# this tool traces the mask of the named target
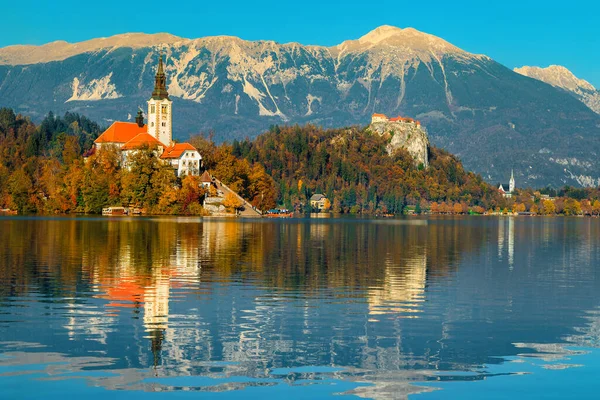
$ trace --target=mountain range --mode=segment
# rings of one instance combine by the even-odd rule
[[[466,167],[479,173],[491,183],[506,180],[514,168],[517,186],[575,185],[594,186],[600,184],[600,167],[596,161],[600,148],[600,117],[586,101],[594,95],[591,90],[580,95],[544,74],[535,74],[522,69],[518,73],[483,55],[469,53],[440,38],[409,28],[382,26],[355,40],[349,40],[332,47],[315,46],[269,41],[248,41],[228,36],[186,39],[167,34],[126,34],[79,43],[55,42],[41,46],[11,46],[0,49],[0,106],[12,107],[18,112],[40,120],[47,112],[77,111],[107,126],[113,120],[131,120],[139,107],[144,111],[153,86],[153,78],[159,54],[165,54],[169,93],[174,101],[174,134],[181,140],[192,134],[213,132],[217,141],[256,136],[272,125],[310,123],[330,127],[368,124],[373,112],[417,118],[427,128],[432,144],[445,148],[461,158]]]

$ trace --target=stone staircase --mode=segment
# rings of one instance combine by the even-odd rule
[[[238,212],[238,216],[245,217],[262,217],[261,211],[255,208],[248,202],[237,193],[224,184],[219,180],[213,176],[213,182],[217,185],[217,189],[223,192],[223,196],[225,196],[229,193],[233,194],[237,198],[243,203],[243,209]]]

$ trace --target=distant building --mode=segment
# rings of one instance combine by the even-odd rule
[[[200,178],[200,183],[202,187],[208,190],[211,186],[212,185],[214,185],[214,180],[211,176],[208,171],[204,171],[204,172]]]
[[[159,158],[173,167],[177,176],[192,175],[198,175],[202,167],[202,157],[195,147],[188,143],[175,143],[172,139],[172,103],[166,88],[166,76],[164,72],[162,56],[161,55],[155,79],[155,86],[148,104],[148,124],[144,124],[144,117],[142,111],[138,111],[135,123],[116,121],[95,140],[93,148],[84,155],[85,158],[89,157],[106,146],[111,146],[119,148],[121,152],[121,162],[123,166],[127,167],[129,159],[135,152],[144,147],[153,148]]]
[[[174,143],[173,145],[165,149],[160,158],[169,162],[176,171],[178,176],[193,175],[199,175],[199,171],[202,166],[202,160],[201,156],[194,146],[188,143]]]
[[[513,172],[511,169],[511,176],[510,180],[508,184],[500,184],[498,188],[499,192],[506,198],[511,198],[514,192],[515,188],[514,170]]]
[[[322,194],[316,194],[312,195],[309,201],[312,208],[317,209],[320,211],[323,210],[329,209],[330,205],[330,203],[326,196]]]
[[[413,118],[397,116],[398,117],[388,118],[385,114],[381,114],[376,113],[372,114],[372,118],[371,123],[406,123],[413,124],[419,126],[422,124],[418,121],[413,119]]]
[[[388,117],[384,114],[380,114],[374,113],[372,116],[372,123],[381,122],[387,122],[389,121]]]

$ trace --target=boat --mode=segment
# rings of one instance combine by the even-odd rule
[[[128,215],[128,209],[124,207],[118,207],[115,206],[111,207],[107,207],[102,209],[102,215],[113,216],[117,216]]]
[[[264,215],[265,217],[274,218],[288,218],[293,217],[293,212],[290,211],[286,209],[272,209],[267,211]]]

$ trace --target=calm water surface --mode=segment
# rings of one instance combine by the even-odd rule
[[[455,218],[451,219],[367,220],[322,219],[302,220],[236,220],[89,218],[0,218],[0,398],[78,397],[91,398],[181,397],[250,398],[326,398],[331,397],[425,399],[446,398],[599,398],[600,387],[600,220],[587,218]]]

